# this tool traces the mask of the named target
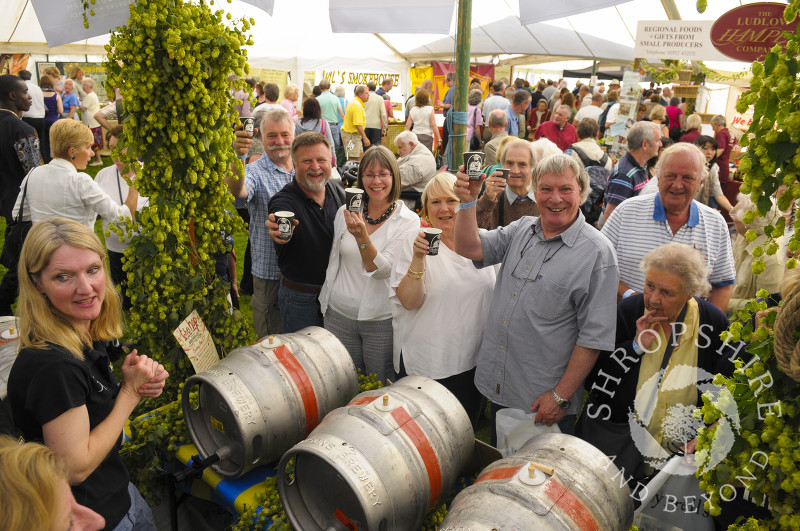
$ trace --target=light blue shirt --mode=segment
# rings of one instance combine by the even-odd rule
[[[247,207],[250,214],[249,233],[252,257],[252,274],[260,279],[275,280],[280,279],[280,270],[278,266],[277,257],[273,242],[269,235],[265,224],[268,214],[268,204],[270,199],[287,184],[292,181],[295,171],[289,172],[275,165],[265,153],[259,160],[245,166],[245,185],[248,191],[248,196],[246,200],[236,200],[234,204],[238,208]]]
[[[511,105],[510,105],[504,109],[508,119],[508,123],[506,127],[506,131],[510,136],[515,137],[519,137],[519,119],[517,114],[513,109]]]

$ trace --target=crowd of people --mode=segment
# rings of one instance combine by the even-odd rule
[[[733,366],[718,336],[729,324],[725,313],[755,296],[755,289],[798,281],[778,257],[767,283],[742,274],[754,248],[740,238],[733,246],[729,226],[715,207],[732,212],[741,238],[748,228],[742,216],[746,201],[735,209],[719,187],[730,178],[728,165],[733,142],[722,117],[712,119],[713,137],[664,90],[641,93],[650,115],[629,127],[626,154],[615,163],[597,142],[611,122],[620,84],[612,80],[609,92],[579,84],[574,93],[558,83],[539,81],[534,90],[519,79],[511,88],[498,79],[485,100],[477,87],[469,93],[471,146],[485,151],[485,167],[479,179],[471,180],[462,166],[450,172],[437,169],[432,150],[445,140],[436,126],[432,93],[425,83],[415,92],[404,130],[395,140],[399,158],[381,144],[389,108],[383,103],[392,83],[358,85],[350,102],[324,79],[317,95],[306,98],[298,108],[299,90],[289,84],[280,103],[277,86],[253,83],[255,107],[242,91],[240,111],[254,117],[253,134],[237,127],[233,149],[247,161],[242,174],[224,178],[237,208],[248,216],[253,322],[257,336],[296,332],[308,326],[326,327],[344,344],[357,367],[387,383],[408,374],[434,378],[455,394],[476,426],[489,401],[493,444],[497,439],[494,419],[501,408],[515,408],[534,415],[535,421],[586,438],[610,453],[595,436],[616,429],[648,380],[683,366],[730,374]],[[119,272],[119,247],[106,249],[91,230],[98,215],[108,224],[133,215],[147,202],[113,169],[94,180],[81,172],[95,158],[98,136],[90,125],[63,118],[46,127],[52,160],[44,165],[37,130],[18,117],[33,105],[30,87],[17,76],[0,76],[0,163],[17,169],[5,179],[2,203],[7,223],[18,214],[33,222],[10,288],[1,287],[13,303],[18,277],[21,350],[8,383],[13,420],[27,440],[44,442],[58,457],[51,473],[70,482],[75,499],[113,529],[124,519],[152,521],[149,511],[130,482],[118,454],[121,426],[141,398],[159,395],[168,375],[156,361],[120,348],[122,302],[111,280]],[[659,412],[641,426],[664,452],[694,452],[694,440],[662,431],[663,412],[679,402],[689,408],[699,403],[698,387],[690,382],[679,396],[655,386],[652,401]],[[353,185],[365,192],[361,209],[347,207],[344,186],[334,170],[358,159]],[[74,97],[66,87],[54,99],[58,112],[75,113]],[[589,391],[589,404],[609,415],[577,418],[584,407],[584,389]],[[292,212],[290,236],[278,226],[277,212]],[[123,357],[121,386],[116,383],[108,362]],[[628,474],[647,468],[646,456],[631,457]],[[588,200],[603,210],[596,223],[586,216]],[[694,339],[708,326],[713,340],[701,348]],[[92,87],[84,78],[82,108],[91,105]],[[107,133],[110,145],[124,133],[121,125]],[[447,96],[434,106],[449,110],[454,100]],[[100,124],[107,117],[100,109],[93,114]],[[676,341],[675,329],[693,339]],[[24,149],[9,151],[16,141]]]

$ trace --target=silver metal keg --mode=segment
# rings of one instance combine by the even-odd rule
[[[435,380],[410,375],[385,388],[361,393],[346,406],[331,412],[311,434],[288,451],[280,461],[278,487],[286,514],[294,528],[306,531],[336,530],[402,531],[418,529],[429,510],[435,507],[471,459],[474,446],[474,435],[469,418],[456,397]]]
[[[277,461],[284,452],[311,432],[328,412],[347,403],[358,391],[357,374],[352,358],[338,339],[328,331],[317,327],[309,327],[292,334],[271,336],[251,346],[236,349],[212,368],[189,378],[183,388],[182,405],[185,421],[193,442],[205,459],[222,448],[226,456],[211,467],[224,476],[238,477],[256,466]],[[198,392],[196,401],[189,398],[193,390]]]
[[[492,463],[481,472],[475,483],[461,492],[453,501],[439,531],[496,531],[513,530],[562,531],[566,530],[627,531],[632,526],[634,507],[630,489],[614,463],[593,446],[578,438],[560,433],[548,433],[534,437],[516,454]]]

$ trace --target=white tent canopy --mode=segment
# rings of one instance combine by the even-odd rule
[[[618,5],[568,17],[524,26],[520,23],[518,1],[473,0],[471,54],[473,58],[499,56],[515,65],[547,62],[551,60],[585,59],[624,64],[632,63],[637,20],[668,20],[668,10],[685,20],[713,20],[729,9],[754,0],[714,0],[703,15],[696,12],[695,0],[632,0]],[[454,59],[456,19],[454,12],[448,36],[423,34],[345,34],[332,32],[328,15],[329,0],[276,0],[272,16],[250,5],[235,0],[230,5],[223,0],[216,3],[235,17],[244,16],[256,19],[256,24],[251,31],[255,44],[247,50],[251,66],[288,70],[299,76],[305,71],[334,67],[372,71],[406,72],[410,62]],[[27,53],[63,56],[99,56],[105,53],[103,46],[109,41],[107,35],[52,48],[48,46],[30,0],[4,0],[4,15],[0,21],[0,53]],[[728,62],[728,70],[737,69]],[[79,4],[78,0],[67,0]]]

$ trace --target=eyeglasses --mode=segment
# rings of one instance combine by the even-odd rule
[[[365,181],[372,181],[377,178],[381,178],[383,180],[391,179],[392,175],[390,171],[386,171],[378,173],[364,173],[361,178]]]

